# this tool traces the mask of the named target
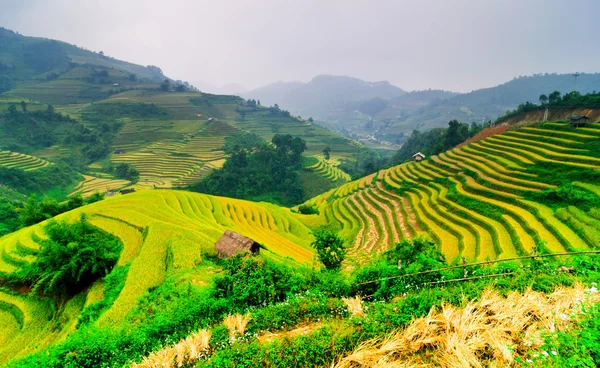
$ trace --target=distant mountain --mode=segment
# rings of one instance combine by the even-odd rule
[[[244,98],[260,100],[262,105],[267,106],[272,106],[275,104],[281,104],[283,99],[297,89],[301,88],[306,83],[298,82],[285,82],[279,81],[247,92],[244,94]]]
[[[583,94],[600,90],[600,73],[582,74],[578,77],[575,86],[573,74],[541,74],[516,78],[499,86],[477,90],[469,93],[458,95],[440,102],[433,103],[426,108],[420,109],[413,114],[405,118],[400,117],[385,130],[389,133],[396,133],[401,132],[408,133],[415,129],[426,130],[436,127],[446,126],[450,120],[455,119],[464,122],[481,122],[495,119],[507,111],[513,109],[518,105],[525,102],[537,102],[540,95],[558,91],[564,94],[575,89]]]
[[[341,76],[320,75],[315,77],[308,83],[293,82],[289,83],[280,82],[248,92],[245,96],[249,98],[260,99],[262,104],[276,103],[295,114],[303,116],[327,116],[332,109],[337,109],[351,103],[377,98],[390,99],[404,95],[406,92],[400,88],[392,85],[388,81],[372,82],[364,81],[356,78]]]
[[[150,81],[159,82],[165,79],[161,69],[155,66],[143,66],[115,59],[100,52],[94,52],[60,41],[43,38],[27,37],[0,27],[0,87],[3,82],[7,85],[13,82],[43,77],[50,79],[75,65],[91,65],[99,67],[114,69],[126,73],[135,74],[136,78],[145,79]]]
[[[313,118],[328,127],[353,138],[383,141],[400,144],[414,129],[423,130],[447,126],[448,122],[455,119],[466,123],[493,120],[524,102],[536,102],[541,94],[548,94],[556,90],[564,94],[576,88],[581,94],[600,90],[600,74],[582,74],[578,76],[576,85],[572,74],[539,74],[534,76],[520,77],[498,86],[478,90],[464,94],[439,90],[430,90],[407,92],[386,82],[367,82],[348,77],[318,76],[308,83],[289,83],[279,82],[247,93],[245,97],[260,99],[263,105],[277,103],[282,108],[288,110],[294,114]]]

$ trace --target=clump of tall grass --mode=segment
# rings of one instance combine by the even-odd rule
[[[144,358],[142,362],[133,364],[131,368],[169,368],[180,367],[194,364],[199,359],[205,354],[209,353],[209,341],[212,333],[204,328],[179,341],[179,343],[173,346],[168,346]]]
[[[252,318],[250,313],[246,313],[245,315],[237,314],[233,315],[229,315],[224,319],[223,323],[229,330],[230,335],[230,339],[232,342],[235,341],[236,336],[243,337],[245,333],[246,327],[249,322]]]
[[[449,367],[467,366],[472,367],[497,366],[505,366],[513,364],[520,359],[527,359],[529,354],[543,344],[542,333],[566,330],[573,322],[571,316],[579,311],[585,303],[600,301],[599,293],[589,293],[581,284],[571,288],[559,288],[551,294],[545,294],[529,290],[523,294],[512,292],[504,298],[497,292],[489,289],[484,292],[479,301],[469,303],[462,308],[446,305],[439,309],[433,308],[427,316],[413,321],[410,325],[391,334],[387,338],[371,340],[361,345],[352,353],[339,361],[335,368],[384,366],[397,367],[424,366]]]
[[[342,300],[346,305],[350,314],[354,316],[365,316],[365,313],[363,309],[362,301],[361,297],[358,295],[354,298],[342,298]]]

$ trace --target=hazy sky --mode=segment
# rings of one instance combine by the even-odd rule
[[[318,74],[348,75],[371,81],[386,80],[406,90],[438,88],[464,92],[505,82],[516,76],[544,72],[600,72],[600,40],[598,28],[599,0],[416,0],[412,1],[354,0],[237,0],[0,0],[0,25],[27,35],[58,39],[134,63],[159,65],[168,76],[198,84],[203,81],[217,85],[236,83],[253,88],[276,81],[307,80]]]

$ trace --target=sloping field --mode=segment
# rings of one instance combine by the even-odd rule
[[[317,197],[307,202],[317,205],[322,213],[341,211],[341,203],[348,204],[342,216],[329,216],[347,237],[353,239],[351,254],[386,250],[400,239],[413,237],[422,232],[428,233],[437,243],[448,258],[464,257],[469,260],[504,258],[527,254],[535,247],[552,252],[557,252],[600,247],[594,234],[598,224],[592,215],[572,208],[556,210],[534,200],[536,193],[557,188],[557,182],[552,177],[539,174],[546,164],[556,165],[556,176],[562,175],[562,171],[578,175],[578,170],[600,171],[600,154],[597,150],[600,132],[595,124],[585,130],[569,128],[563,124],[546,123],[500,134],[444,153],[419,163],[410,162],[380,172],[376,175],[346,184]],[[600,197],[600,190],[592,175],[581,173],[581,181],[574,183],[580,188]],[[535,166],[542,169],[529,170]]]
[[[15,168],[22,169],[26,171],[30,171],[45,167],[51,164],[47,161],[36,157],[14,152],[0,150],[0,166],[11,168]]]
[[[112,155],[112,163],[126,162],[134,166],[140,173],[140,180],[138,184],[159,187],[170,187],[174,185],[182,186],[192,184],[202,178],[215,168],[221,167],[226,156],[222,149],[226,137],[238,130],[225,122],[217,121],[203,125],[197,132],[182,134],[179,139],[160,140],[145,146],[125,145],[120,146],[124,153]]]
[[[334,160],[326,160],[321,157],[316,157],[319,161],[315,164],[306,168],[313,170],[320,175],[333,181],[343,180],[344,181],[350,181],[351,179],[350,175],[346,173],[337,167],[338,163]]]
[[[81,194],[84,198],[92,195],[95,193],[99,193],[103,194],[109,191],[115,191],[129,185],[131,183],[126,180],[119,180],[103,178],[93,177],[95,176],[84,175],[84,180],[77,185],[74,192],[69,195]]]
[[[91,223],[119,237],[124,246],[119,265],[131,263],[124,288],[111,308],[105,312],[97,323],[104,325],[121,321],[136,304],[139,297],[150,288],[160,285],[164,281],[167,265],[175,269],[189,269],[200,263],[205,255],[215,255],[214,244],[226,229],[230,229],[252,238],[265,246],[261,253],[266,257],[281,259],[288,256],[290,262],[309,263],[313,260],[313,251],[309,249],[310,237],[308,228],[299,221],[299,216],[286,209],[273,205],[178,191],[145,191],[111,198],[58,216],[57,220],[74,220],[84,213],[88,215]],[[55,326],[56,321],[50,317],[52,311],[49,300],[10,294],[0,290],[1,319],[6,322],[5,327],[6,333],[19,337],[11,339],[11,344],[0,346],[0,361],[9,356],[13,356],[40,349],[72,330],[78,315],[85,303],[85,294],[75,298],[64,313],[61,322],[62,329]],[[18,247],[39,248],[37,242],[43,234],[44,222],[8,235],[0,239],[0,246],[3,256],[0,260],[0,271],[10,272],[29,260],[15,254]]]

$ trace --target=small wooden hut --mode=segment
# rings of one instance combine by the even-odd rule
[[[228,258],[241,253],[247,253],[258,254],[260,251],[260,244],[253,240],[230,230],[227,230],[215,244],[215,249],[217,250],[219,258]]]
[[[135,188],[126,188],[128,189],[124,189],[119,192],[122,194],[122,195],[136,192]]]
[[[569,125],[576,128],[579,127],[584,127],[588,124],[590,123],[590,118],[586,116],[570,116],[569,119]]]
[[[414,161],[417,162],[419,162],[426,158],[426,156],[420,152],[418,152],[412,156]]]

